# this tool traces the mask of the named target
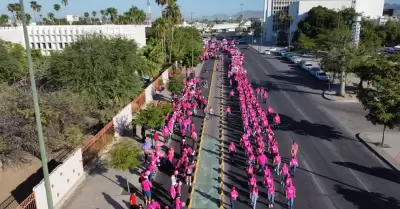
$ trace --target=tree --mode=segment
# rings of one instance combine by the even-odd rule
[[[157,106],[153,103],[152,103],[148,105],[147,105],[145,109],[141,109],[138,113],[134,115],[133,124],[139,125],[145,128],[153,131],[157,129],[158,128],[160,128],[164,121],[165,117],[165,115],[172,112],[172,106],[168,103],[161,103],[161,104]]]
[[[0,55],[1,59],[0,66],[0,83],[6,82],[4,83],[12,84],[18,81],[25,76],[27,72],[26,65],[27,61],[26,60],[24,48],[19,44],[9,42],[1,41],[0,39]]]
[[[7,7],[8,11],[12,13],[14,21],[14,25],[16,22],[16,13],[15,15],[16,9],[16,4],[13,4],[11,3],[7,5]]]
[[[181,75],[175,75],[168,81],[167,86],[167,90],[174,94],[180,94],[184,90],[184,86],[183,79]]]
[[[155,76],[159,74],[160,71],[163,64],[163,51],[161,43],[156,40],[152,38],[147,41],[146,46],[144,46],[141,50],[142,55],[146,58],[147,64],[147,68],[142,70],[144,70],[147,72],[140,72],[141,75]]]
[[[110,109],[117,110],[131,101],[142,89],[142,83],[137,75],[140,70],[146,66],[146,61],[139,55],[137,45],[134,41],[121,38],[111,38],[109,39],[99,35],[88,35],[74,43],[70,44],[70,46],[62,51],[51,54],[49,62],[49,69],[45,71],[44,79],[46,80],[46,88],[55,89],[69,89],[74,92],[79,93],[83,92],[89,94],[91,99],[98,102],[97,106],[103,109]]]
[[[400,124],[400,85],[399,87],[400,79],[400,65],[397,60],[394,62],[381,55],[380,57],[375,59],[375,63],[371,65],[371,63],[363,64],[359,67],[367,68],[369,72],[374,72],[368,74],[372,84],[372,87],[365,87],[360,84],[357,93],[357,97],[368,112],[365,118],[374,124],[379,124],[383,125],[382,140],[380,145],[384,147],[385,132],[387,127],[392,129]]]
[[[0,17],[0,25],[2,25],[7,24],[9,20],[9,16],[4,14],[3,13]]]
[[[105,10],[107,15],[111,16],[110,17],[110,22],[112,23],[116,23],[117,21],[116,22],[118,15],[118,10],[115,8],[112,7],[108,8]]]
[[[48,17],[51,22],[54,23],[54,15],[55,17],[54,13],[48,13],[47,17]]]
[[[90,18],[89,19],[90,15],[89,12],[84,12],[85,22],[88,23]]]
[[[118,170],[124,171],[128,171],[130,169],[135,169],[139,167],[141,163],[142,153],[141,148],[136,145],[129,139],[121,139],[121,141],[117,143],[112,147],[108,153],[108,162],[107,164],[111,167]],[[128,193],[130,193],[130,189],[128,177],[128,173],[126,172],[126,176]]]
[[[302,33],[300,33],[298,39],[296,43],[295,41],[295,47],[298,49],[306,51],[312,51],[316,49],[316,44],[314,40],[310,38],[306,35]]]
[[[68,0],[61,0],[61,4],[65,6],[69,5],[68,4]]]
[[[169,61],[171,64],[172,60],[172,51],[174,32],[174,26],[180,23],[182,19],[182,15],[178,6],[175,1],[171,0],[168,3],[168,4],[162,13],[163,18],[166,18],[167,22],[168,23],[171,30],[171,36],[169,47]]]
[[[53,6],[54,10],[58,13],[59,9],[60,11],[61,6],[58,4],[54,4]]]
[[[92,11],[92,23],[93,25],[96,19],[97,12],[96,11]]]
[[[36,22],[36,14],[38,7],[38,5],[36,1],[31,1],[30,4],[30,6],[34,13],[34,19]]]
[[[282,11],[280,11],[277,15],[278,20],[279,24],[278,39],[278,44],[285,44],[286,42],[290,45],[291,40],[290,31],[290,26],[293,21],[293,17]],[[289,34],[289,37],[286,35]]]
[[[142,24],[144,23],[146,19],[146,15],[144,11],[139,9],[138,7],[134,6],[132,6],[128,11],[124,13],[124,15],[128,21],[127,21],[128,23],[126,24]]]
[[[166,61],[166,36],[165,34],[167,29],[167,25],[165,19],[163,18],[158,18],[153,22],[152,27],[152,29],[153,27],[156,34],[157,39],[161,40],[161,45],[163,53],[163,59],[165,63]]]
[[[106,14],[105,10],[100,10],[102,24],[106,23]]]

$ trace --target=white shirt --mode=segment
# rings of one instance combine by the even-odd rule
[[[174,187],[177,183],[177,179],[175,175],[172,175],[171,178],[171,182]]]

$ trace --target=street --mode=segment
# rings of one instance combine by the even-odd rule
[[[298,72],[272,56],[267,58],[263,57],[253,50],[243,50],[245,54],[244,65],[253,88],[262,87],[266,88],[269,94],[268,104],[263,104],[265,110],[269,103],[281,117],[281,125],[274,130],[284,162],[289,162],[291,142],[295,139],[299,146],[299,167],[294,181],[297,191],[297,196],[294,202],[294,208],[339,209],[399,208],[400,188],[398,174],[381,161],[358,140],[354,135],[360,132],[364,123],[367,130],[378,129],[380,127],[369,128],[365,119],[358,124],[357,119],[363,119],[361,115],[353,117],[354,113],[333,115],[337,112],[346,111],[353,109],[359,111],[356,104],[347,104],[342,106],[344,110],[340,110],[340,106],[334,106],[321,98],[320,93],[325,85],[303,72]],[[247,181],[247,176],[243,160],[244,154],[241,148],[231,164],[227,158],[225,164],[225,196],[227,196],[232,185],[238,187],[239,197],[236,208],[250,208]],[[225,123],[226,145],[233,141],[238,143],[242,132],[241,116],[237,101],[226,101],[231,106],[234,120]],[[277,191],[275,199],[276,203],[274,208],[286,208],[286,200],[283,195],[277,176],[275,178]],[[257,208],[268,208],[265,188],[261,187],[261,177],[257,177],[260,191]],[[225,208],[230,208],[229,199],[225,198]],[[350,128],[347,121],[354,121]],[[225,85],[229,86],[228,81],[225,81]],[[226,89],[225,97],[228,98]],[[345,120],[342,124],[338,121]]]

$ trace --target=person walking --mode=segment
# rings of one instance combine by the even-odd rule
[[[296,189],[293,184],[292,185],[288,186],[290,185],[287,186],[285,193],[288,203],[288,209],[293,209],[294,199],[296,196]]]
[[[152,185],[150,181],[149,181],[147,176],[145,176],[143,182],[142,180],[141,185],[145,199],[145,204],[148,205],[150,203],[151,199],[151,187]]]
[[[258,197],[258,189],[257,185],[256,185],[252,187],[251,190],[251,204],[253,209],[256,209],[256,205]]]
[[[267,190],[269,205],[268,203],[269,208],[273,208],[274,201],[275,195],[275,185],[273,184],[271,184],[270,188],[269,186]]]
[[[235,209],[236,201],[237,201],[238,193],[235,187],[233,186],[231,190],[230,194],[231,208],[234,209]]]
[[[215,119],[213,118],[214,114],[214,110],[210,107],[208,112],[210,120],[211,120]]]
[[[131,209],[135,209],[137,205],[136,197],[136,193],[135,192],[131,194],[130,197],[130,203]]]
[[[298,166],[298,162],[296,156],[293,156],[290,161],[290,168],[291,176],[294,177],[295,177],[295,173],[296,169]]]

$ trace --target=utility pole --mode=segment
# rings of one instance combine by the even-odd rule
[[[261,37],[259,51],[261,54],[261,47],[263,43],[263,24],[261,24]]]
[[[147,0],[147,16],[146,14],[147,18],[147,24],[150,25],[151,25],[151,11],[150,0]]]
[[[24,8],[24,0],[19,0],[22,18],[23,30],[25,42],[26,54],[27,54],[28,66],[30,81],[33,100],[35,117],[37,131],[42,165],[44,178],[45,188],[47,201],[48,209],[52,209],[54,208],[51,190],[49,176],[47,161],[44,139],[42,124],[37,91],[33,69],[33,65],[30,46],[29,38],[28,34],[26,16]]]
[[[191,57],[191,67],[193,71],[194,59],[194,53],[193,44],[191,44],[191,50],[192,48]],[[192,18],[194,13],[195,12],[191,12],[191,21],[194,26]],[[192,42],[193,40],[193,34],[192,36]]]

